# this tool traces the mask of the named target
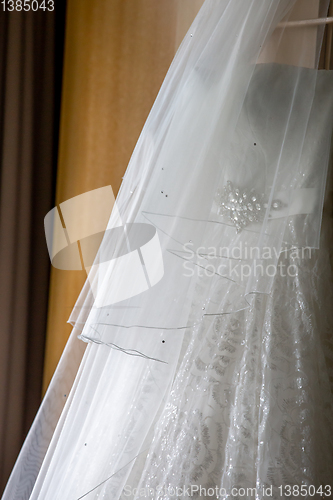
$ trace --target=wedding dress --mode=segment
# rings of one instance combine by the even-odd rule
[[[172,65],[133,154],[96,261],[70,318],[75,329],[14,469],[3,499],[57,500],[149,498],[153,499],[216,498],[329,498],[333,484],[333,343],[332,280],[329,249],[332,241],[332,212],[326,180],[333,124],[333,73],[317,70],[321,43],[314,51],[311,68],[305,64],[305,50],[299,51],[292,65],[279,62],[279,50],[288,38],[287,31],[276,26],[291,11],[294,2],[278,0],[206,0]],[[123,287],[122,274],[131,263],[126,256],[139,250],[151,285],[147,290],[136,294],[142,283],[135,274],[118,303],[114,298]],[[68,370],[75,372],[76,335],[89,343],[72,385]],[[258,58],[273,39],[275,46],[268,62]],[[316,28],[315,35],[319,41],[323,30]],[[155,245],[149,254],[146,244]]]

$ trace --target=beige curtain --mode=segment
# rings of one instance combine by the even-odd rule
[[[116,195],[135,144],[177,48],[204,0],[69,0],[67,10],[64,77],[61,114],[60,143],[56,200],[57,204],[83,193],[110,184]],[[51,280],[44,381],[44,391],[51,378],[72,327],[66,323],[86,277],[85,271],[65,271],[52,268]]]

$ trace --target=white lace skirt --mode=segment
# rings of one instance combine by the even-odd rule
[[[58,397],[67,396],[67,401],[54,433],[30,498],[47,500],[148,498],[165,500],[189,498],[288,498],[290,491],[307,493],[307,497],[319,498],[320,488],[328,496],[332,483],[333,458],[332,385],[333,350],[332,345],[332,287],[329,258],[329,244],[332,218],[324,213],[321,249],[289,252],[280,257],[280,270],[274,279],[272,295],[255,294],[248,308],[229,314],[209,317],[180,336],[182,347],[170,383],[165,383],[167,366],[143,358],[130,356],[101,345],[89,344],[70,396],[61,394],[62,387],[58,386]],[[34,447],[39,453],[41,440],[47,431],[47,419],[38,417],[35,432],[35,444],[29,444],[28,460],[19,462],[35,465]],[[228,300],[228,283],[226,285],[220,300]],[[192,317],[197,315],[197,306],[193,303]],[[28,474],[18,468],[16,474]],[[45,416],[50,409],[44,406]]]
[[[186,349],[162,412],[157,421],[142,475],[139,467],[134,466],[127,493],[138,487],[150,498],[188,498],[189,491],[194,498],[266,498],[286,498],[290,492],[306,493],[306,497],[330,494],[333,481],[333,415],[332,411],[333,343],[332,286],[327,242],[333,219],[324,215],[321,250],[300,250],[281,256],[272,295],[256,295],[248,309],[216,317],[188,335]],[[124,492],[121,499],[129,498]],[[179,496],[173,496],[178,488]]]

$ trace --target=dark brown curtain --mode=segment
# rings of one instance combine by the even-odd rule
[[[19,12],[5,13],[0,10],[0,493],[4,487],[24,439],[40,403],[44,352],[50,266],[44,234],[43,218],[53,205],[54,194],[58,123],[60,98],[65,1],[60,6],[58,1],[55,12]]]

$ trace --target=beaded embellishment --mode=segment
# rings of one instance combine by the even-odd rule
[[[221,190],[217,190],[216,200],[218,207],[218,214],[227,218],[233,223],[237,230],[237,232],[254,222],[259,222],[263,220],[265,211],[267,207],[267,203],[264,202],[264,195],[256,193],[255,190],[247,191],[241,191],[237,188],[235,188],[232,182],[228,181],[226,186]],[[271,208],[278,211],[283,205],[280,200],[274,200],[272,204]]]

